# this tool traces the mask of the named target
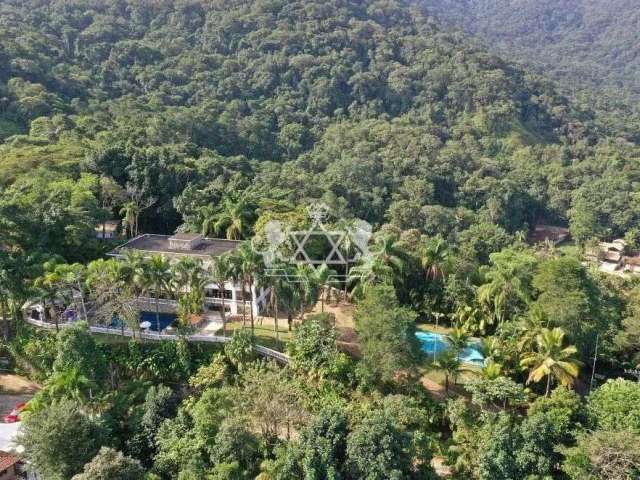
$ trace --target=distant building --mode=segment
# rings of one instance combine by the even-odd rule
[[[596,246],[591,248],[586,251],[586,258],[590,261],[596,263],[601,271],[609,273],[640,273],[640,252],[629,251],[627,242],[622,239],[616,239],[610,242],[599,242]]]
[[[118,237],[118,230],[120,223],[118,220],[108,220],[95,227],[96,238],[101,239],[114,239]]]
[[[640,255],[635,256],[627,256],[623,258],[624,266],[624,270],[631,273],[640,273]]]
[[[570,237],[570,233],[568,228],[556,226],[540,224],[537,224],[529,234],[528,239],[529,243],[534,244],[541,243],[547,241],[551,242],[556,245],[569,239]]]
[[[0,450],[0,480],[16,480],[23,477],[17,476],[19,475],[18,466],[20,462],[20,458],[10,453]]]
[[[179,233],[171,236],[166,235],[144,234],[134,238],[108,254],[121,260],[130,251],[138,252],[147,257],[154,255],[160,255],[171,260],[176,260],[182,257],[186,256],[202,260],[205,266],[215,257],[236,249],[240,241],[212,238],[208,238],[198,234]],[[255,315],[259,314],[266,306],[268,297],[268,289],[247,286],[243,287],[241,283],[229,279],[225,284],[224,292],[220,291],[217,284],[212,283],[204,285],[204,301],[205,311],[213,312],[221,310],[223,295],[226,312],[234,315],[242,312],[243,303],[243,296],[248,307],[252,308]],[[164,304],[177,309],[177,302],[170,300],[163,300]]]
[[[17,436],[22,422],[16,422],[14,423],[0,423],[0,480],[42,480],[40,476],[34,471],[33,467],[24,461],[22,457],[23,447],[16,444]]]

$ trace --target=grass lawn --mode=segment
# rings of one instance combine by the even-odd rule
[[[439,384],[444,385],[445,381],[444,373],[436,369],[432,369],[425,366],[420,369],[421,374],[427,378]],[[457,378],[457,385],[463,385],[478,377],[479,369],[476,370],[470,369],[470,371],[461,371]],[[453,385],[453,381],[450,377],[450,384]]]
[[[92,337],[98,342],[104,344],[111,345],[115,344],[128,343],[132,338],[129,336],[116,335],[103,333],[97,333],[93,332]]]
[[[286,318],[279,320],[278,332],[279,340],[276,339],[276,333],[274,327],[273,318],[264,317],[261,326],[259,319],[255,319],[254,324],[254,333],[258,344],[270,348],[280,351],[286,351],[286,344],[292,336],[288,330]],[[250,320],[248,317],[244,328],[243,323],[241,319],[227,322],[227,334],[232,335],[234,331],[245,328],[250,329]]]
[[[428,323],[419,323],[415,325],[417,331],[425,331],[437,333],[447,335],[453,328],[441,325],[436,326],[436,324]]]

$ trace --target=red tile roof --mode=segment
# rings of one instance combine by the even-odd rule
[[[528,236],[530,243],[539,243],[543,242],[547,239],[555,243],[559,243],[569,238],[570,234],[569,229],[563,227],[537,224],[532,231],[530,231]]]
[[[0,450],[0,471],[4,471],[14,465],[20,461],[20,458],[14,455],[4,451]]]

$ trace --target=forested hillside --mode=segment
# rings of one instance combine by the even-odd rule
[[[622,235],[638,217],[631,198],[637,176],[636,150],[631,144],[598,136],[588,112],[579,112],[551,86],[448,33],[394,1],[257,1],[117,2],[4,1],[0,7],[0,77],[2,137],[1,157],[3,222],[21,226],[4,242],[27,248],[53,242],[55,252],[70,254],[67,245],[84,246],[94,217],[110,216],[125,204],[136,211],[145,230],[167,232],[185,223],[186,228],[199,230],[212,206],[228,195],[295,204],[307,198],[322,198],[337,210],[354,214],[378,225],[388,222],[407,228],[455,233],[487,220],[513,234],[540,218],[575,223],[577,237]],[[85,184],[82,194],[74,191],[81,176]],[[128,191],[116,201],[114,187]],[[445,225],[432,226],[434,216]],[[26,213],[17,206],[32,205]]]
[[[640,93],[640,6],[636,0],[420,0],[420,4],[427,12],[446,25],[457,28],[478,39],[495,53],[519,62],[558,82],[564,91],[612,115],[606,121],[615,123],[620,131],[629,131],[629,115],[633,115],[637,123]],[[627,117],[619,123],[614,114]]]
[[[635,119],[618,113],[631,104],[607,108],[568,94],[567,89],[443,26],[410,1],[377,0],[0,0],[0,358],[6,368],[40,383],[40,391],[6,417],[22,422],[16,444],[41,477],[53,480],[312,480],[433,480],[438,474],[461,480],[565,479],[628,479],[640,477],[640,385],[633,379],[640,364],[640,157]],[[336,256],[335,239],[347,260],[330,265],[300,260],[298,237],[273,228],[276,219],[297,231],[310,227],[310,210],[330,232],[309,247]],[[137,236],[142,233],[201,233],[173,239]],[[530,235],[535,224],[546,223],[550,238]],[[106,238],[107,219],[122,226],[113,239]],[[559,25],[579,25],[582,20],[559,17]]]

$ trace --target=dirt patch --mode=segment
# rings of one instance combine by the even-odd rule
[[[0,374],[0,415],[4,416],[12,411],[17,404],[28,402],[40,388],[38,384],[18,375],[8,374]]]
[[[349,329],[354,330],[354,324],[353,317],[355,310],[355,305],[348,303],[341,302],[336,304],[329,303],[325,303],[324,308],[325,312],[333,314],[336,322],[336,326],[340,330],[341,328],[347,330]],[[314,307],[312,311],[314,313],[321,313],[321,305],[319,301]]]
[[[446,465],[446,458],[437,456],[439,457],[433,457],[432,462],[431,460],[431,465],[434,469],[437,475],[441,477],[450,477],[454,474],[450,466]]]
[[[356,307],[350,303],[341,302],[337,303],[324,303],[324,312],[330,314],[334,317],[337,336],[338,349],[356,358],[360,357],[359,340],[355,328],[353,317]],[[321,313],[322,309],[322,304],[318,302],[311,311],[311,313]]]
[[[421,377],[421,383],[430,394],[436,399],[442,401],[448,396],[445,392],[445,388],[441,385],[425,376]]]
[[[34,395],[40,388],[40,386],[24,377],[11,374],[0,374],[0,394],[5,395]]]

